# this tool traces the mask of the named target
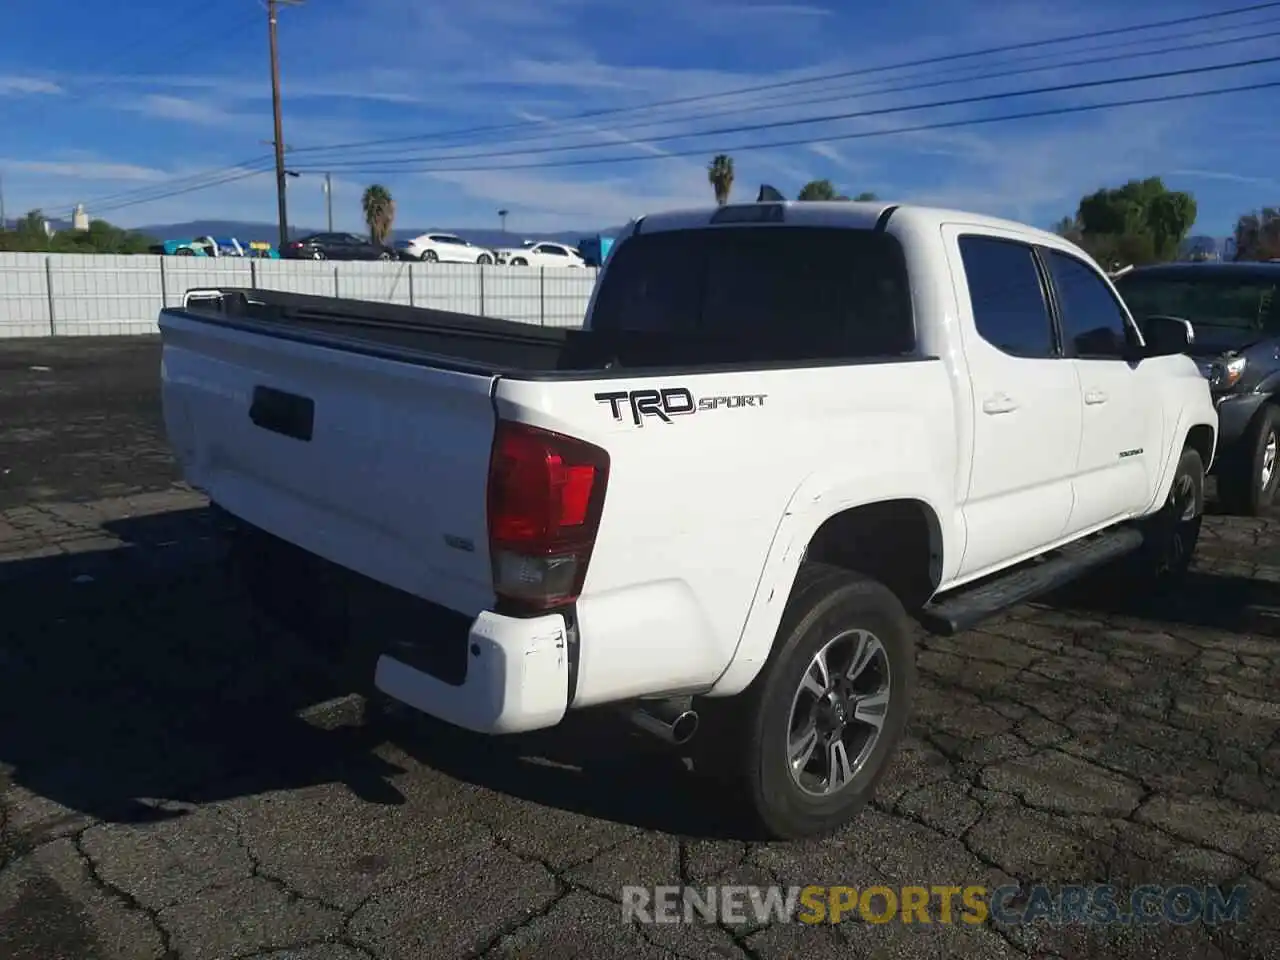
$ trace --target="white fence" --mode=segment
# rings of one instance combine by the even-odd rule
[[[185,258],[148,255],[109,255],[0,253],[0,338],[144,334],[157,332],[157,316],[162,307],[180,304],[184,292],[195,287],[252,287],[437,308],[550,326],[572,327],[581,325],[597,273],[595,269],[509,267],[397,262],[356,262]]]

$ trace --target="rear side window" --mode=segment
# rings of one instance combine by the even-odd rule
[[[1046,358],[1056,356],[1052,321],[1032,248],[1022,243],[989,237],[963,236],[958,241],[977,332],[984,340],[1004,353],[1020,358]]]
[[[645,333],[683,333],[707,339],[739,340],[768,347],[775,359],[836,359],[905,354],[915,348],[909,281],[901,247],[893,236],[865,230],[773,226],[767,227],[723,227],[650,234],[628,239],[613,251],[591,316],[594,330]]]

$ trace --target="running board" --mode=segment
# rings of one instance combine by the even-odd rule
[[[926,605],[916,616],[927,630],[944,635],[953,635],[972,628],[980,622],[1036,596],[1043,595],[1068,584],[1087,572],[1132,552],[1143,544],[1143,534],[1135,527],[1123,527],[1072,544],[978,583],[961,587],[954,592]]]

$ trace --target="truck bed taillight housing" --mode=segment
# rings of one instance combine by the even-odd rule
[[[543,610],[576,600],[582,589],[601,516],[609,472],[609,456],[604,449],[577,439],[523,424],[500,420],[497,425],[488,474],[487,503],[490,553],[495,594],[519,608]]]

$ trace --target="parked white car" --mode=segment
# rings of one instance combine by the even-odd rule
[[[521,247],[495,250],[497,263],[515,266],[556,267],[585,267],[585,261],[577,250],[564,244],[544,242],[525,241]]]
[[[444,233],[428,233],[406,241],[401,241],[396,245],[402,259],[431,262],[482,264],[491,264],[495,262],[494,252],[473,244],[455,235]]]

